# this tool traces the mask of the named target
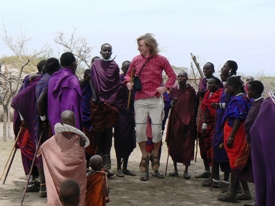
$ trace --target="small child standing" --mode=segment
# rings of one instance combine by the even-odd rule
[[[73,180],[68,179],[68,180],[63,181],[60,186],[60,195],[59,195],[62,206],[78,206],[80,202],[80,188],[78,183]]]
[[[90,158],[89,164],[92,169],[87,172],[87,183],[86,202],[86,206],[105,206],[108,201],[109,203],[109,192],[107,180],[107,174],[103,169],[103,160],[101,156],[99,155],[95,155]]]

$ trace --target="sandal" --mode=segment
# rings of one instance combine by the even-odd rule
[[[209,171],[205,171],[205,172],[199,175],[196,175],[195,178],[209,178],[211,175]]]
[[[184,172],[183,178],[184,177],[186,179],[190,179],[191,178],[191,174],[190,176],[188,172]]]
[[[178,171],[174,171],[174,172],[169,173],[169,176],[174,177],[178,177],[179,176]]]
[[[143,171],[142,177],[141,175],[140,181],[147,181],[149,179],[149,175],[148,171],[144,172]]]
[[[44,198],[47,197],[47,192],[46,191],[42,191],[40,190],[38,195],[40,198]]]
[[[108,170],[109,171],[105,171],[107,174],[107,178],[112,178],[110,177],[114,176],[114,173],[113,173]]]
[[[154,171],[157,170],[158,170],[158,169],[160,165],[159,155],[155,156],[152,154],[151,157],[151,166]],[[157,166],[157,168],[153,168],[156,166]]]
[[[40,187],[35,185],[36,184],[29,184],[27,187],[26,193],[27,192],[38,192],[40,189]],[[25,187],[22,188],[25,189]]]
[[[250,201],[252,202],[246,203],[245,202],[244,206],[256,206],[256,202],[254,201]]]
[[[155,170],[153,174],[152,172],[152,176],[155,177],[159,178],[160,179],[164,179],[164,175],[160,173],[159,172],[157,169],[156,172]]]
[[[119,177],[124,177],[124,175],[121,169],[119,169],[118,171],[117,169],[116,176]]]
[[[150,158],[150,154],[149,156],[148,152],[146,157],[142,157],[140,164],[140,166],[139,166],[141,171],[144,172],[148,171],[149,162]]]
[[[252,198],[253,197],[249,194],[241,193],[243,194],[238,194],[237,196],[237,200],[251,200]]]
[[[136,176],[136,174],[127,169],[128,170],[122,170],[122,172],[124,175],[135,176]]]
[[[224,194],[217,198],[219,201],[227,202],[238,203],[239,202],[236,197],[232,196],[230,192],[228,192]]]

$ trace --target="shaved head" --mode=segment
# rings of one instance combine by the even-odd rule
[[[73,112],[70,110],[66,110],[62,112],[61,115],[61,121],[64,125],[65,124],[75,127],[76,125],[76,117],[74,113],[75,112]]]
[[[79,185],[76,181],[68,179],[61,183],[60,188],[60,199],[63,206],[78,206],[80,201],[80,189]]]
[[[188,75],[185,71],[181,71],[177,74],[180,75],[184,75],[188,80]]]
[[[98,171],[102,169],[103,165],[103,160],[101,156],[99,155],[95,155],[91,157],[89,163],[90,166],[93,170]]]

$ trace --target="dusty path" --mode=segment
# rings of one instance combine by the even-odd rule
[[[213,206],[242,205],[247,201],[243,201],[237,204],[228,203],[224,203],[217,201],[217,197],[220,193],[220,189],[214,189],[211,192],[209,188],[200,186],[203,180],[195,178],[194,176],[203,172],[203,164],[201,159],[199,157],[197,162],[192,162],[189,171],[192,176],[190,180],[186,180],[182,177],[184,168],[181,164],[179,167],[181,177],[175,178],[171,177],[167,177],[164,179],[158,179],[151,176],[148,182],[141,182],[139,179],[140,175],[138,167],[140,159],[139,149],[136,148],[130,157],[129,164],[129,169],[139,174],[134,177],[127,176],[123,178],[119,178],[115,176],[111,179],[109,179],[109,183],[111,194],[111,202],[106,205],[111,206],[128,206],[151,205],[165,206],[168,205],[190,205]],[[18,150],[13,164],[5,185],[2,185],[2,179],[0,185],[0,206],[6,206],[19,205],[26,180],[23,171],[21,160],[20,151]],[[10,140],[4,143],[0,137],[0,172],[1,172],[11,150],[13,143],[14,142]],[[39,206],[46,205],[46,199],[39,198],[37,193],[27,193],[25,198],[24,205],[35,206]],[[167,155],[167,150],[164,143],[162,156],[160,171],[164,173]],[[115,157],[114,150],[112,150],[112,170],[115,170]],[[171,159],[169,159],[168,172],[173,170],[173,167]]]

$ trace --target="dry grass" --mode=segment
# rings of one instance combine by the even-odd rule
[[[14,68],[19,70],[19,69],[22,65],[23,64],[19,61],[18,57],[14,56],[2,56],[4,57],[0,58],[0,62],[2,63],[2,72],[5,68],[5,66],[8,66],[10,68]],[[47,58],[39,57],[37,58],[35,58],[25,67],[23,72],[28,74],[32,73],[37,72],[37,67],[36,67],[39,62],[40,61]],[[31,58],[28,56],[22,56],[23,61],[26,62],[28,58]]]

